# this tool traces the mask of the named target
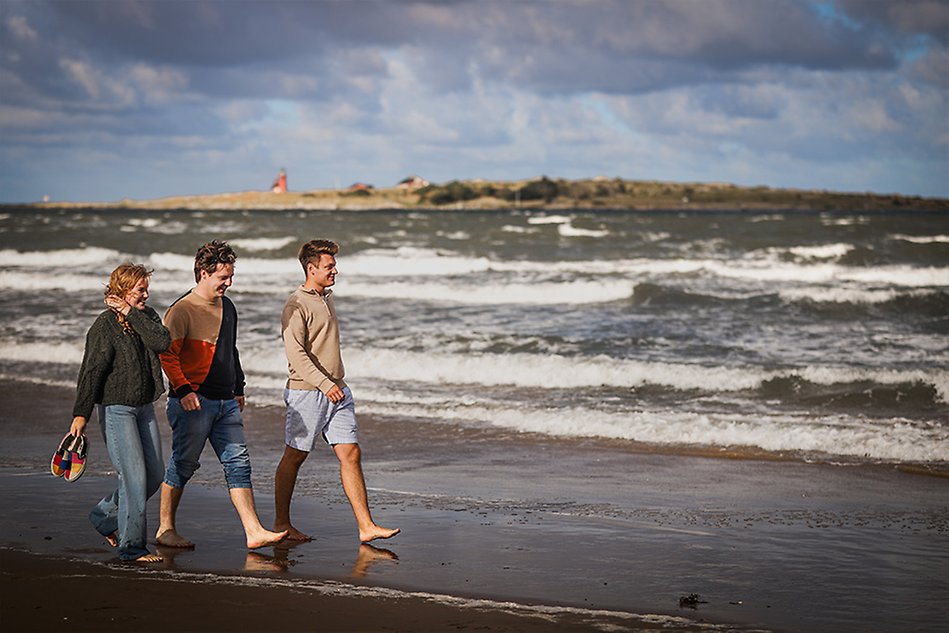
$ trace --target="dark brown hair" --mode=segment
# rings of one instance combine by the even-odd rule
[[[327,240],[311,240],[300,247],[298,258],[306,275],[308,263],[314,260],[319,261],[321,255],[326,254],[334,257],[339,252],[339,245],[333,241]]]
[[[214,240],[205,244],[199,248],[195,256],[194,273],[196,282],[200,281],[200,271],[204,270],[211,274],[215,273],[219,265],[224,264],[234,264],[237,258],[236,253],[225,241]]]

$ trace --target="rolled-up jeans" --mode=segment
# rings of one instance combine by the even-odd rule
[[[146,502],[159,489],[162,481],[163,463],[160,432],[152,403],[138,407],[118,405],[97,405],[99,422],[110,458],[118,474],[119,486],[112,494],[102,499],[89,514],[90,521],[101,535],[108,536],[118,533],[118,556],[124,560],[134,560],[148,553],[146,548],[147,538]]]
[[[201,408],[194,411],[187,411],[182,407],[178,398],[169,397],[166,410],[169,423],[172,430],[172,449],[164,479],[165,483],[176,488],[183,488],[200,466],[199,459],[205,445],[209,441],[222,465],[228,488],[252,488],[250,460],[245,438],[241,413],[236,399],[212,400],[198,394]]]

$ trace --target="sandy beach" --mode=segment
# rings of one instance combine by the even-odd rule
[[[99,437],[92,435],[88,473],[71,485],[48,475],[46,462],[68,419],[71,390],[4,379],[0,385],[0,410],[7,441],[0,448],[2,495],[9,512],[0,520],[4,631],[45,631],[68,623],[70,630],[226,630],[271,631],[610,630],[937,631],[948,615],[949,519],[945,478],[907,474],[890,467],[842,467],[636,452],[598,441],[566,442],[436,426],[424,429],[411,421],[364,419],[363,431],[367,479],[377,521],[404,529],[394,540],[361,547],[329,454],[311,456],[293,508],[299,525],[317,536],[312,543],[247,552],[212,455],[205,453],[203,467],[186,491],[179,514],[181,530],[198,543],[194,551],[161,550],[166,562],[154,567],[121,564],[84,518],[90,506],[115,483]],[[272,521],[272,475],[279,442],[280,408],[247,408],[246,418],[261,520]],[[695,609],[678,601],[697,593]],[[152,526],[157,512],[157,497],[149,505]]]

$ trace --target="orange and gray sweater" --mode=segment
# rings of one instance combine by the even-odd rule
[[[171,344],[167,351],[161,354],[162,368],[170,383],[170,394],[180,399],[193,391],[211,400],[228,400],[244,394],[244,377],[236,344],[237,334],[237,311],[228,297],[215,298],[209,301],[190,291],[170,305],[163,320],[171,335]]]
[[[335,385],[342,389],[346,387],[344,380],[345,373],[340,351],[339,329],[331,289],[321,296],[317,291],[305,289],[301,285],[287,298],[282,314],[282,336],[288,361],[288,376],[287,387],[291,389],[328,391]]]

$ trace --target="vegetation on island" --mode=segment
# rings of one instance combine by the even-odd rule
[[[864,211],[926,211],[949,212],[949,199],[891,194],[850,193],[797,189],[777,189],[764,186],[744,187],[726,183],[682,183],[599,177],[579,180],[555,179],[542,176],[534,179],[515,181],[454,180],[443,184],[432,184],[378,188],[360,183],[346,189],[322,189],[294,192],[250,191],[244,192],[171,197],[154,200],[123,200],[118,202],[92,203],[47,202],[34,205],[41,207],[111,207],[153,209],[271,209],[360,210],[403,209],[410,210],[475,210],[508,209],[557,210],[580,209],[623,210],[741,210]]]

